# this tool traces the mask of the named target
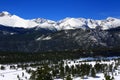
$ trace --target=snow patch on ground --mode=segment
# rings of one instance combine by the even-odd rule
[[[29,80],[29,79],[31,75],[32,74],[28,74],[25,69],[24,71],[22,68],[10,69],[10,65],[4,65],[0,64],[0,67],[3,66],[5,67],[5,70],[0,70],[0,80],[18,80],[18,75],[20,79],[23,80]],[[96,64],[96,61],[84,61],[87,60],[92,60],[96,58],[89,57],[87,58],[82,58],[72,61],[73,60],[68,60],[64,61],[65,65],[69,65],[70,66],[80,64],[85,64],[83,63],[90,64],[93,66]],[[89,77],[89,76],[83,79],[80,77],[73,77],[73,80],[104,80],[102,79],[106,80],[104,78],[104,74],[102,73],[97,73],[95,78],[91,77]],[[114,64],[113,66],[115,66],[115,62],[115,60],[113,60],[113,57],[108,57],[105,59],[110,59],[110,61],[105,61],[101,60],[101,61],[97,63],[104,64],[109,64],[107,65],[111,64]],[[120,80],[120,64],[117,68],[117,70],[115,70],[114,75],[114,80]],[[29,67],[27,69],[37,70],[35,69],[37,68],[33,68]],[[62,79],[53,79],[56,80],[64,80]],[[119,57],[114,57],[114,59],[117,59]],[[14,66],[17,66],[17,64],[14,64]],[[24,72],[24,77],[23,75]]]
[[[50,40],[51,38],[52,37],[48,36],[42,39],[43,40]]]
[[[30,74],[29,74],[24,70],[20,69],[22,68],[16,70],[14,69],[9,69],[8,67],[4,70],[0,70],[0,80],[18,80],[18,77],[23,80],[29,80],[30,76]],[[24,73],[24,77],[23,75]]]

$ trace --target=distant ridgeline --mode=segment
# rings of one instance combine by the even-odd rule
[[[56,22],[56,21],[49,20],[45,19],[37,18],[39,19],[26,20],[15,15],[11,15],[11,14],[7,12],[3,12],[1,13],[0,14],[0,51],[11,52],[26,52],[30,53],[43,52],[49,52],[70,51],[72,54],[72,51],[81,53],[82,54],[96,54],[98,53],[103,54],[108,54],[108,53],[116,55],[119,53],[120,53],[120,19],[110,17],[104,20],[96,20],[80,18],[66,18],[62,20]]]

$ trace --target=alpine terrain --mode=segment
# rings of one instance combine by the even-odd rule
[[[0,51],[10,51],[17,52],[15,51],[26,52],[31,52],[50,51],[60,51],[79,50],[86,50],[90,51],[99,50],[114,50],[118,52],[119,54],[120,44],[120,19],[109,17],[107,19],[101,20],[97,20],[81,18],[67,18],[57,21],[50,20],[41,18],[33,19],[28,19],[30,20],[24,19],[16,15],[11,14],[8,12],[4,11],[0,13]]]

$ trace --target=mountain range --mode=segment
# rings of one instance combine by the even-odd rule
[[[97,20],[81,18],[66,18],[62,20],[56,21],[41,18],[31,19],[24,19],[16,15],[10,14],[9,12],[5,11],[4,11],[0,13],[0,51],[13,51],[30,52],[49,51],[59,51],[72,50],[76,50],[80,49],[84,50],[93,49],[91,50],[98,48],[98,49],[113,48],[120,48],[120,19],[109,17],[107,19],[101,20]]]

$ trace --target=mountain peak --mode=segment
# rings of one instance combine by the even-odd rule
[[[10,13],[6,11],[2,11],[0,14],[0,16],[10,16],[11,14]]]
[[[47,19],[41,18],[37,18],[32,20],[35,21],[37,23],[43,23],[47,21]]]
[[[118,19],[113,17],[108,17],[106,20],[112,21],[116,19]]]
[[[48,29],[53,30],[66,30],[73,29],[84,28],[82,29],[90,28],[94,29],[98,26],[103,26],[102,30],[103,28],[103,30],[112,28],[116,28],[116,27],[120,26],[120,19],[115,18],[111,17],[106,18],[108,19],[102,20],[87,19],[83,18],[74,18],[68,17],[64,19],[57,21],[53,21],[48,19],[40,18],[28,20],[22,18],[16,15],[11,15],[10,13],[6,11],[2,11],[0,14],[0,25],[2,25],[12,27],[28,28],[33,28],[35,27]]]
[[[7,15],[10,14],[10,13],[6,11],[3,11],[1,12]]]

